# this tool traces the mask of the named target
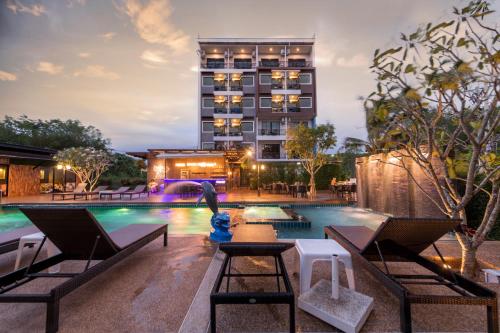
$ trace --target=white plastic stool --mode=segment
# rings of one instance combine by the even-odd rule
[[[19,268],[22,256],[22,253],[25,246],[33,245],[34,246],[39,246],[43,240],[45,236],[42,232],[38,232],[21,237],[19,243],[16,258],[15,266],[14,270],[17,270]],[[51,242],[47,238],[46,242],[47,256],[50,257],[58,253],[57,247]],[[59,272],[59,264],[49,267],[49,272]]]
[[[488,269],[483,269],[483,271],[485,274],[485,282],[488,283],[500,283],[500,270]]]
[[[334,240],[330,239],[297,239],[295,245],[300,258],[300,295],[306,292],[311,288],[312,270],[313,264],[315,261],[324,260],[332,262],[332,298],[338,298],[339,273],[337,260],[338,261],[342,262],[346,271],[349,288],[355,291],[355,286],[354,275],[351,256],[350,253]]]

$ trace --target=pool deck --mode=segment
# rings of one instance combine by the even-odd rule
[[[143,195],[139,198],[136,197],[130,200],[121,200],[118,198],[101,200],[97,199],[87,200],[83,199],[73,200],[52,200],[51,194],[44,194],[33,196],[11,197],[3,197],[0,204],[62,204],[60,203],[72,204],[76,203],[80,204],[107,203],[139,204],[144,203],[195,203],[199,196],[183,197],[173,194],[153,193],[148,197]],[[245,189],[239,189],[225,193],[219,193],[218,198],[219,202],[226,203],[274,203],[279,204],[294,203],[313,204],[317,203],[326,204],[345,204],[349,202],[344,199],[335,197],[328,191],[319,191],[317,196],[313,201],[306,198],[296,198],[289,195],[281,194],[270,194],[265,191],[261,192],[261,197],[257,196],[257,192]]]
[[[212,287],[222,256],[205,236],[170,236],[168,248],[163,248],[161,239],[156,240],[120,263],[62,299],[60,318],[60,332],[173,332],[206,333],[209,307],[207,295]],[[223,305],[218,308],[218,332],[286,332],[288,319],[287,306],[269,305],[236,305],[227,306]],[[470,306],[425,306],[414,306],[412,311],[414,331],[478,332],[485,331],[485,308]],[[393,332],[399,330],[399,307],[396,299],[354,261],[357,290],[375,298],[375,308],[361,332]],[[38,304],[0,304],[0,331],[17,332],[44,332],[45,306]],[[337,332],[334,328],[296,308],[297,332]],[[500,242],[487,241],[480,249],[478,255],[482,265],[500,267]],[[236,258],[233,271],[260,271],[272,268],[274,263],[263,258]],[[290,275],[293,288],[298,295],[298,277],[294,272],[296,253],[292,248],[283,255]],[[439,241],[438,246],[447,257],[460,255],[460,249],[456,241]],[[316,263],[312,283],[322,278],[330,279],[330,268],[328,263]],[[15,252],[0,255],[0,274],[9,272],[14,264]],[[250,284],[246,279],[236,278],[231,285],[232,290],[248,288]],[[27,284],[26,289],[48,289],[51,281],[41,280],[39,284]],[[274,285],[274,280],[270,282],[263,279],[254,288],[263,288]],[[80,268],[79,264],[72,262],[63,265],[63,271]],[[500,292],[500,284],[487,284],[490,289]],[[27,262],[33,250],[27,248],[23,263]],[[342,269],[340,283],[346,286],[346,278]],[[434,256],[433,250],[427,249],[424,254]],[[397,264],[394,270],[401,269],[406,264]]]

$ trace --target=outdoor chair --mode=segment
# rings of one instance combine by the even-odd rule
[[[92,191],[90,192],[88,192],[74,193],[74,200],[78,200],[76,199],[79,198],[84,197],[86,201],[90,197],[91,200],[94,195],[99,195],[101,191],[108,190],[106,189],[110,186],[105,185],[103,186],[99,186]]]
[[[113,232],[107,233],[88,210],[81,208],[22,208],[20,209],[45,236],[28,266],[0,277],[0,303],[47,303],[46,332],[57,332],[59,319],[59,306],[61,298],[93,279],[150,242],[163,235],[163,245],[167,247],[168,224],[131,224]],[[24,292],[21,286],[38,278],[66,278],[48,291],[36,293],[32,292]],[[86,263],[82,271],[50,273],[44,270],[66,261],[78,261]],[[62,252],[43,260],[35,262],[47,238]],[[91,265],[91,261],[101,261],[95,264]]]
[[[124,196],[129,196],[129,199],[132,199],[134,195],[138,195],[139,199],[141,196],[141,194],[147,194],[148,197],[149,195],[149,191],[147,191],[147,186],[145,185],[137,185],[135,189],[131,191],[127,191],[122,193],[120,193],[120,199],[123,199]]]
[[[113,199],[113,196],[116,195],[120,196],[121,198],[121,194],[128,191],[130,188],[131,187],[123,186],[125,187],[121,187],[117,190],[101,191],[99,194],[99,199],[105,198],[107,197],[111,199]]]
[[[438,248],[434,243],[447,233],[454,230],[459,224],[461,220],[450,219],[389,218],[374,231],[364,226],[328,226],[324,228],[325,238],[332,237],[343,246],[384,286],[400,300],[400,324],[402,332],[412,332],[411,311],[411,304],[483,305],[487,307],[487,326],[488,332],[498,332],[497,298],[494,292],[456,273],[449,268]],[[392,274],[386,262],[411,262],[429,271],[434,274]],[[454,295],[433,294],[430,290],[427,294],[413,293],[408,287],[412,285],[444,286],[452,290]],[[419,254],[432,245],[442,262],[440,265],[427,259]],[[379,261],[379,266],[374,264]]]
[[[39,232],[37,228],[33,226],[28,227],[20,228],[5,232],[0,233],[0,254],[1,254],[17,250],[19,243],[20,239],[24,236],[32,234]]]
[[[56,197],[60,197],[63,200],[65,200],[67,196],[68,197],[75,199],[75,194],[79,194],[84,192],[87,185],[87,183],[79,183],[75,189],[71,192],[62,192],[56,193],[58,192],[52,193],[52,200],[55,200]]]

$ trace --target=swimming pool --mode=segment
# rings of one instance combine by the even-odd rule
[[[148,224],[169,222],[169,234],[208,234],[210,230],[210,219],[213,213],[207,208],[163,208],[129,207],[125,208],[111,207],[90,207],[89,209],[106,231],[110,232],[132,223]],[[323,227],[330,224],[341,225],[363,225],[375,230],[379,224],[385,220],[386,216],[351,207],[313,207],[309,208],[295,208],[296,213],[304,216],[311,221],[311,229],[278,229],[279,238],[323,238]],[[0,233],[31,225],[27,217],[15,208],[1,208],[0,213]],[[270,209],[270,207],[252,207],[251,213],[262,217],[267,212],[277,213],[277,209]]]

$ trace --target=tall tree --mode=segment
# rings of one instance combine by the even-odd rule
[[[477,250],[498,219],[500,208],[500,159],[497,152],[500,130],[500,55],[499,46],[500,36],[495,23],[487,23],[492,12],[488,1],[476,0],[461,9],[453,8],[454,18],[440,22],[427,24],[408,35],[402,33],[400,46],[383,51],[375,50],[372,69],[377,76],[377,89],[367,99],[368,106],[384,120],[385,126],[378,139],[391,141],[398,150],[399,161],[394,164],[405,168],[412,175],[404,160],[408,157],[417,164],[433,184],[440,199],[432,201],[449,217],[462,219],[462,231],[456,234],[462,249],[462,273],[467,276],[473,275]],[[488,201],[479,227],[475,230],[468,228],[465,207],[480,192],[487,193]],[[460,191],[456,183],[462,183],[464,190]]]
[[[316,197],[315,175],[323,165],[324,165],[328,162],[329,156],[326,152],[330,149],[334,148],[336,143],[335,129],[332,124],[328,124],[320,125],[314,128],[307,127],[305,124],[300,124],[289,131],[289,137],[286,146],[287,153],[291,156],[296,157],[301,160],[302,165],[304,168],[310,175],[310,198],[312,199]]]
[[[103,138],[102,134],[99,130],[92,126],[86,126],[77,120],[68,120],[50,119],[52,120],[30,119],[26,115],[16,118],[5,116],[4,120],[0,122],[0,141],[19,144],[50,148],[59,150],[72,147],[91,147],[97,149],[105,149],[111,142],[107,139]]]

